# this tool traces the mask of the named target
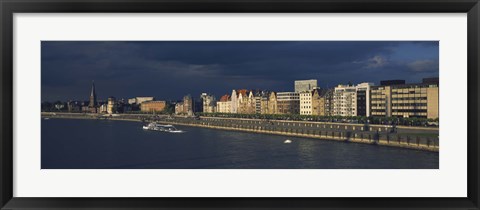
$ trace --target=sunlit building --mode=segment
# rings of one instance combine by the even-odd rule
[[[373,86],[371,89],[371,116],[392,117],[396,117],[407,118],[412,117],[434,119],[439,118],[439,87],[438,78],[425,78],[422,83],[414,84],[406,84],[403,82],[393,84],[386,81],[380,83],[385,85]]]
[[[279,92],[276,94],[277,102],[277,113],[280,114],[299,114],[300,110],[300,96],[298,92]]]

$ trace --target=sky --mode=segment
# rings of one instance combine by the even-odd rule
[[[88,100],[92,81],[95,81],[98,100],[105,100],[110,96],[127,99],[138,96],[153,96],[159,100],[179,100],[185,95],[190,94],[197,98],[203,92],[214,94],[218,98],[225,94],[231,94],[232,89],[256,89],[276,91],[294,91],[294,80],[309,79],[317,79],[321,88],[332,88],[339,84],[370,82],[376,84],[383,80],[403,79],[410,83],[420,83],[423,77],[439,77],[439,43],[434,41],[254,41],[115,41],[41,41],[41,85],[42,101]]]

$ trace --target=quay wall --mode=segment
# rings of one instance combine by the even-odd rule
[[[270,121],[250,119],[222,118],[203,118],[197,119],[189,118],[185,118],[149,117],[142,115],[121,115],[110,117],[92,114],[66,114],[58,113],[54,115],[50,113],[42,113],[42,117],[77,119],[97,119],[120,120],[143,122],[157,121],[161,123],[178,125],[227,130],[267,134],[299,137],[360,143],[407,148],[427,151],[438,152],[439,148],[438,129],[426,128],[402,128],[393,133],[384,126],[367,126],[356,124],[350,124],[319,122],[287,121]]]

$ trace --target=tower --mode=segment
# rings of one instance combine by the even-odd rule
[[[93,113],[97,113],[97,99],[95,89],[94,81],[92,81],[92,85],[91,92],[89,100],[89,104],[88,108],[89,112]]]

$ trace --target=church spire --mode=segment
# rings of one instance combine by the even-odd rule
[[[90,96],[89,107],[96,107],[97,105],[97,99],[95,90],[95,86],[94,81],[92,81],[92,85],[91,92]]]

